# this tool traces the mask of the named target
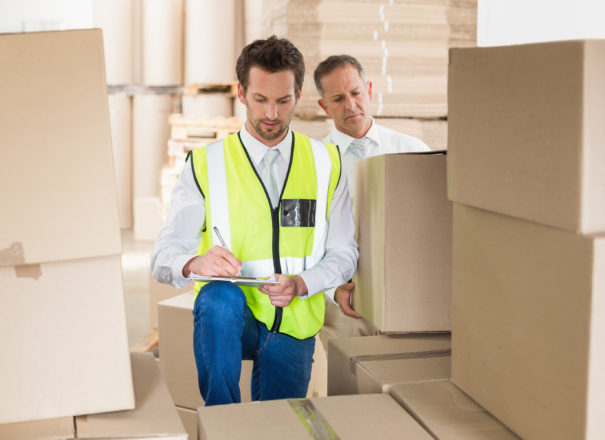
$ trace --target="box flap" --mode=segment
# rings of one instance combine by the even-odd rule
[[[16,423],[0,424],[0,439],[6,439],[33,440],[68,440],[75,439],[74,421],[73,417],[61,417],[63,418],[50,419]]]
[[[0,35],[0,94],[3,106],[0,115],[0,134],[1,138],[0,161],[3,165],[0,175],[0,208],[4,214],[0,218],[0,267],[115,254],[121,252],[120,234],[114,173],[101,30],[86,30]]]
[[[78,438],[83,439],[125,439],[138,438],[187,439],[187,435],[160,372],[152,353],[131,353],[136,406],[134,410],[114,412],[76,417],[76,423]]]
[[[453,440],[466,440],[470,438],[485,438],[503,440],[513,440],[519,438],[505,427],[448,380],[396,385],[389,389],[389,393],[427,429],[435,438]]]

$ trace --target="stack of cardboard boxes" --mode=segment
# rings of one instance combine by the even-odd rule
[[[0,88],[5,108],[0,116],[0,131],[3,141],[0,203],[3,209],[0,237],[0,274],[2,338],[0,344],[3,357],[0,367],[0,438],[25,438],[56,433],[63,438],[74,438],[76,428],[79,438],[156,438],[168,434],[176,438],[185,438],[185,434],[160,377],[153,357],[129,356],[122,285],[120,232],[113,169],[109,117],[101,32],[96,30],[0,35]],[[155,416],[157,406],[161,407],[161,417]]]
[[[602,416],[605,392],[605,323],[605,181],[605,41],[590,40],[558,42],[493,48],[457,49],[451,52],[449,105],[450,109],[450,157],[448,165],[449,196],[454,202],[452,381],[520,436],[527,439],[605,439],[605,421]]]
[[[264,35],[274,34],[288,38],[301,50],[305,57],[306,70],[301,101],[297,107],[295,117],[304,120],[309,134],[321,139],[329,133],[324,113],[317,103],[319,96],[314,85],[313,72],[318,63],[331,55],[348,54],[357,58],[365,69],[367,79],[373,83],[372,115],[382,124],[419,138],[435,149],[445,149],[447,145],[447,88],[448,48],[459,46],[474,46],[476,42],[476,24],[477,4],[476,0],[418,1],[394,1],[283,0],[279,1],[265,1],[261,27]]]

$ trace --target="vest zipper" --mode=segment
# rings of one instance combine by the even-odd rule
[[[273,232],[272,237],[273,257],[273,261],[276,275],[282,273],[280,260],[279,247],[279,202],[278,206],[272,210],[272,226]],[[270,330],[272,332],[278,332],[281,324],[283,312],[283,308],[275,306],[275,315],[274,322]]]

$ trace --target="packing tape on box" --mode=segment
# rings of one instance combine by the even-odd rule
[[[11,244],[9,248],[0,250],[0,267],[10,267],[25,264],[24,250],[22,242],[16,242]]]
[[[440,357],[451,356],[451,349],[442,349],[444,350],[439,350],[415,352],[399,353],[376,354],[352,356],[350,359],[350,367],[352,372],[355,372],[355,365],[360,362],[369,361],[397,360],[402,359],[428,358],[435,357]]]
[[[40,264],[25,264],[25,260],[23,244],[20,242],[11,243],[11,246],[6,249],[0,250],[0,267],[14,267],[16,276],[18,278],[31,278],[37,280],[42,274],[41,268]]]
[[[328,422],[309,399],[289,399],[288,402],[296,414],[311,437],[316,440],[339,440],[338,436]]]

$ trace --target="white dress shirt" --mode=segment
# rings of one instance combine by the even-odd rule
[[[430,148],[422,141],[415,137],[401,133],[386,127],[380,126],[372,118],[372,125],[364,137],[370,140],[368,149],[365,155],[366,158],[383,154],[430,151]],[[339,146],[342,161],[343,175],[347,179],[350,198],[354,203],[355,179],[355,162],[360,159],[355,155],[348,152],[349,146],[356,139],[340,131],[335,126],[330,134],[322,140]],[[334,297],[335,289],[333,288],[325,292],[326,296],[334,302]]]
[[[370,140],[370,147],[366,152],[365,157],[370,157],[383,154],[430,151],[429,147],[419,139],[379,125],[372,119],[372,124],[365,136]],[[347,177],[349,192],[353,200],[354,194],[355,163],[358,159],[356,155],[347,154],[349,146],[355,139],[334,127],[332,131],[323,141],[338,145],[341,154],[344,174]]]
[[[190,282],[182,275],[182,269],[189,260],[195,257],[202,237],[202,227],[205,221],[205,201],[197,186],[189,159],[184,167],[172,192],[170,212],[156,240],[151,255],[151,267],[154,278],[159,282],[170,284],[176,287],[180,287]],[[356,269],[358,254],[357,245],[354,239],[354,224],[350,200],[345,179],[341,178],[335,190],[330,210],[325,254],[321,261],[311,268],[299,274],[304,280],[308,290],[308,294],[299,298],[305,298],[335,286],[342,284],[352,277]],[[282,142],[272,148],[277,148],[281,153],[272,166],[276,167],[278,184],[280,194],[283,187],[290,160],[293,135],[290,129]],[[239,135],[260,177],[264,166],[262,159],[268,148],[249,133],[244,126]]]

